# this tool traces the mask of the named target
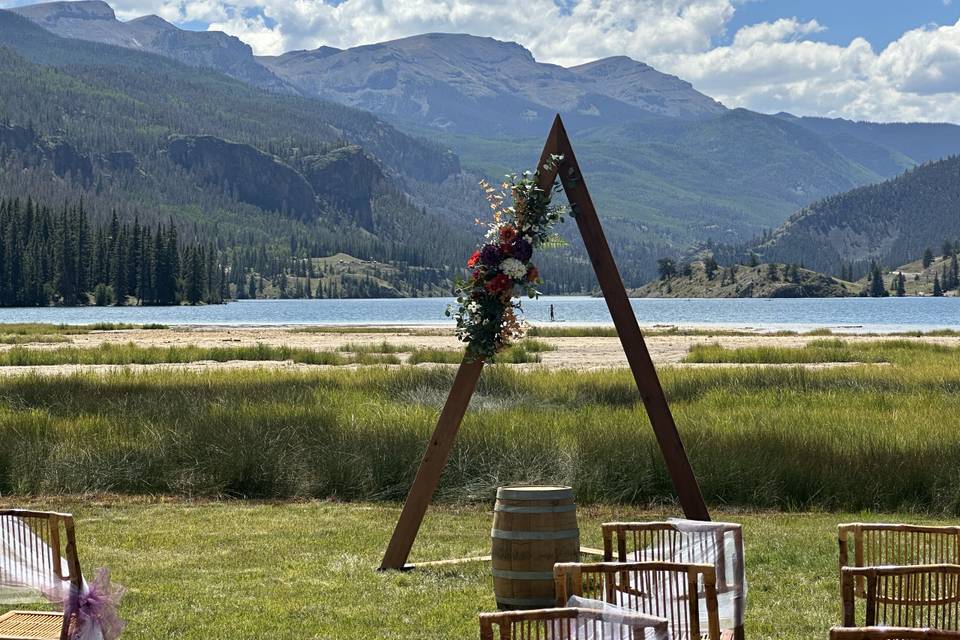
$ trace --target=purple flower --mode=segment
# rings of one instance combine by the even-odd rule
[[[531,243],[521,237],[516,239],[513,243],[512,255],[518,260],[525,263],[531,259],[533,250]]]
[[[494,244],[488,244],[483,246],[480,252],[480,262],[486,266],[493,267],[499,265],[503,258],[503,254],[499,246]]]

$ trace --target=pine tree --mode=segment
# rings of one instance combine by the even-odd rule
[[[896,295],[900,297],[906,295],[905,286],[906,279],[902,272],[899,272],[895,279],[895,287],[894,287]]]
[[[869,290],[869,295],[872,297],[884,297],[889,295],[884,283],[881,271],[879,265],[873,264],[871,271]]]
[[[932,295],[935,297],[943,297],[943,290],[942,290],[939,277],[935,275],[933,283]]]
[[[929,247],[925,249],[922,260],[922,265],[925,270],[933,263],[934,257],[932,249]]]

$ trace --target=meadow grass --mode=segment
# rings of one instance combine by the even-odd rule
[[[343,500],[398,500],[404,496],[453,380],[453,368],[371,367],[354,370],[291,371],[126,372],[55,377],[15,376],[0,383],[0,494],[112,492],[205,496],[333,498]],[[956,482],[960,445],[955,416],[960,414],[960,369],[955,349],[894,340],[884,358],[892,364],[811,370],[802,368],[665,368],[660,377],[707,501],[714,504],[786,508],[911,509],[960,514],[960,487]],[[674,493],[629,371],[520,370],[490,366],[484,372],[437,495],[440,501],[490,500],[497,486],[510,482],[559,482],[576,486],[581,503],[653,504],[672,499]]]
[[[63,335],[51,334],[14,334],[6,335],[0,334],[0,344],[15,345],[25,344],[56,343],[63,343],[71,341],[69,337]]]
[[[290,332],[299,333],[340,334],[394,334],[418,336],[453,335],[453,329],[448,327],[439,327],[435,328],[425,327],[357,326],[317,325],[292,328]]]
[[[141,365],[206,361],[291,361],[297,363],[316,365],[377,364],[399,364],[401,360],[388,354],[370,353],[365,352],[347,356],[334,352],[258,344],[252,346],[202,347],[194,345],[175,345],[167,347],[145,347],[132,343],[123,344],[106,343],[91,347],[63,347],[48,349],[35,349],[16,347],[0,352],[0,366],[102,365]]]
[[[903,339],[890,339],[872,342],[854,342],[837,339],[825,340],[814,340],[800,347],[780,347],[768,346],[728,348],[718,344],[697,344],[692,346],[684,361],[690,363],[782,364],[801,364],[839,362],[860,362],[864,363],[895,362],[910,364],[928,355],[959,354],[957,348],[933,343],[911,341]]]
[[[418,347],[411,350],[406,363],[413,365],[425,363],[454,364],[458,364],[464,359],[464,352],[461,350],[456,350],[427,347]]]
[[[75,513],[81,562],[89,576],[95,567],[109,567],[114,581],[128,588],[119,612],[129,623],[123,637],[131,640],[163,638],[198,640],[227,637],[238,640],[313,638],[424,640],[478,637],[477,614],[495,609],[489,563],[473,563],[405,572],[375,572],[400,509],[394,504],[313,502],[291,503],[175,501],[167,499],[32,499],[25,501],[0,500],[0,505],[62,510]],[[869,520],[948,524],[907,513],[785,513],[714,510],[714,519],[743,523],[749,590],[745,632],[751,638],[786,640],[826,639],[829,626],[841,622],[837,567],[836,525],[841,522]],[[413,551],[413,561],[489,554],[490,504],[474,506],[434,506],[427,515]],[[581,544],[601,548],[600,522],[616,520],[652,520],[680,514],[670,508],[647,512],[627,507],[579,507]]]
[[[541,353],[556,350],[556,347],[543,341],[530,338],[525,338],[498,353],[492,360],[492,364],[524,364],[541,362]],[[463,359],[465,352],[461,349],[450,350],[426,347],[409,349],[408,364],[432,363],[459,364]]]
[[[154,323],[141,325],[126,323],[112,323],[102,322],[93,324],[79,325],[36,323],[0,323],[0,334],[29,335],[59,334],[66,335],[77,335],[99,331],[127,330],[136,329],[151,330],[168,329],[167,325]]]
[[[384,340],[379,343],[365,343],[349,342],[338,347],[336,351],[360,354],[385,354],[408,353],[415,351],[418,347],[415,345],[399,343],[391,343]]]

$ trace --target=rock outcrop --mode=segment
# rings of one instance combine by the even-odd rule
[[[239,200],[270,211],[275,211],[304,220],[313,220],[319,211],[314,192],[307,180],[293,168],[274,157],[248,145],[229,142],[214,136],[174,136],[168,141],[167,152],[174,162],[192,172],[204,183],[217,185],[229,192],[233,192]]]

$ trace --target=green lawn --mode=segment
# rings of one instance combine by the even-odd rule
[[[404,573],[375,571],[399,511],[393,504],[306,502],[302,503],[135,501],[92,502],[73,497],[49,501],[29,500],[30,506],[71,510],[77,517],[80,555],[88,575],[94,567],[105,566],[129,589],[120,613],[130,622],[124,638],[177,639],[241,638],[406,639],[476,638],[478,613],[495,608],[488,564],[478,563]],[[828,628],[839,621],[836,524],[853,520],[930,521],[905,514],[776,513],[772,512],[730,513],[716,511],[713,518],[741,522],[744,528],[749,591],[746,634],[752,638],[825,639]],[[428,516],[414,552],[414,559],[438,559],[487,553],[491,514],[482,507],[435,507]],[[599,522],[615,519],[656,519],[675,513],[651,513],[623,507],[580,508],[582,544],[600,547]],[[0,505],[26,504],[2,500]]]

